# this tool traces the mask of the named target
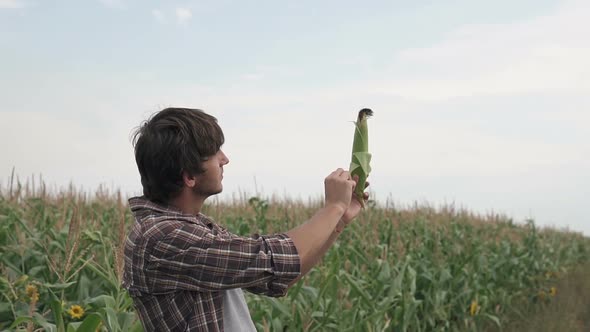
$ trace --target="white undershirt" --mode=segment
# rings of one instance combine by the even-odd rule
[[[224,331],[229,332],[256,332],[256,329],[250,315],[244,295],[241,288],[224,290],[223,299],[223,319]]]

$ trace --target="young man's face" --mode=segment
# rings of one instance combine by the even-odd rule
[[[203,162],[203,167],[205,172],[196,176],[196,184],[192,191],[197,195],[203,197],[208,197],[220,193],[223,189],[222,185],[223,173],[223,166],[229,163],[229,160],[222,150],[219,150],[216,154],[208,158],[209,159]]]

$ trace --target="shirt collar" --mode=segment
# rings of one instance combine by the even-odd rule
[[[128,200],[130,208],[133,213],[143,210],[150,210],[158,213],[175,215],[183,219],[195,222],[200,221],[210,226],[214,223],[211,220],[200,212],[196,215],[184,213],[184,212],[174,206],[157,203],[151,201],[144,196],[136,196],[138,197],[133,197]]]

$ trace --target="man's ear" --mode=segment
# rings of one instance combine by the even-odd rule
[[[193,175],[192,175],[186,171],[184,171],[183,170],[182,175],[183,182],[186,187],[193,188],[196,186],[197,181],[195,176]]]

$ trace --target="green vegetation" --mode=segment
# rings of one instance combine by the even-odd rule
[[[505,331],[510,332],[544,332],[567,331],[590,331],[590,264],[588,264],[576,267],[563,277],[559,279],[554,287],[555,295],[553,300],[546,299],[539,304],[537,303],[526,302],[522,303],[522,313],[515,313],[512,318],[512,322],[508,325]]]
[[[320,265],[289,291],[288,297],[277,299],[247,295],[252,316],[259,330],[288,331],[497,331],[564,299],[561,295],[573,267],[589,263],[590,239],[574,233],[538,229],[532,221],[519,225],[506,218],[496,215],[480,216],[448,206],[436,209],[428,206],[404,207],[378,206],[371,201],[356,221],[348,227]],[[32,186],[17,185],[0,191],[0,330],[91,331],[126,331],[141,330],[128,295],[120,286],[124,233],[133,220],[121,195],[100,190],[91,196],[78,192],[73,188],[64,192],[48,194],[43,186],[35,191]],[[307,219],[322,202],[316,201],[302,202],[243,197],[224,203],[212,199],[204,212],[238,234],[269,233],[287,230]]]

